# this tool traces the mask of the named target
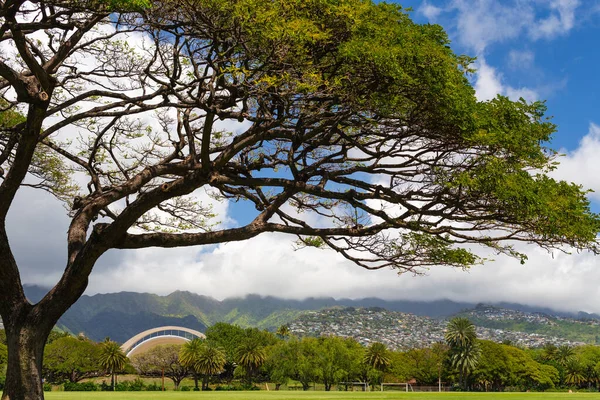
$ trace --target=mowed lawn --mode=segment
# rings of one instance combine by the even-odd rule
[[[443,400],[447,399],[452,400],[464,399],[473,400],[490,400],[503,399],[512,400],[573,399],[596,399],[600,397],[598,393],[457,393],[430,393],[376,392],[306,392],[284,391],[275,392],[257,391],[247,392],[113,392],[49,392],[45,394],[47,400],[149,400],[182,400],[186,399],[203,400],[281,400],[382,400]]]

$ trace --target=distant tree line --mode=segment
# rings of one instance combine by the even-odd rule
[[[376,388],[383,382],[393,383],[408,382],[414,385],[438,385],[451,386],[453,390],[486,391],[542,391],[556,389],[598,390],[600,383],[600,347],[591,345],[575,347],[550,345],[535,349],[520,348],[510,343],[500,343],[477,339],[474,326],[467,318],[455,318],[449,322],[444,342],[428,347],[394,352],[380,342],[364,346],[353,339],[333,336],[317,337],[298,337],[291,335],[288,326],[282,326],[274,333],[254,328],[245,328],[225,323],[218,323],[208,328],[205,339],[196,339],[181,345],[162,345],[128,359],[117,344],[109,339],[97,343],[85,337],[56,332],[50,335],[44,351],[43,375],[46,386],[63,385],[65,390],[162,390],[162,386],[154,384],[149,385],[140,379],[118,382],[118,374],[129,374],[144,377],[163,377],[172,381],[176,390],[191,390],[192,387],[180,386],[184,378],[194,378],[194,390],[209,390],[213,388],[224,390],[256,389],[259,384],[268,383],[272,389],[278,390],[284,385],[309,391],[316,383],[328,391],[347,388],[346,382],[363,382]],[[6,336],[0,330],[0,385],[4,383],[7,361]],[[106,378],[101,386],[94,383],[87,378]]]

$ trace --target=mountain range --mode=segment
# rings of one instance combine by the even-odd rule
[[[58,322],[57,328],[76,334],[82,333],[94,340],[103,340],[106,336],[121,343],[140,332],[157,326],[174,325],[183,326],[202,331],[216,322],[224,322],[237,324],[243,327],[255,327],[272,330],[281,325],[291,322],[306,311],[317,310],[333,307],[377,307],[389,310],[436,318],[445,318],[475,308],[477,304],[444,300],[430,301],[384,300],[376,298],[352,299],[336,299],[329,297],[298,300],[283,299],[269,296],[249,295],[242,297],[228,298],[220,301],[210,297],[183,291],[177,291],[165,296],[147,293],[122,292],[106,294],[84,295],[72,306]],[[495,307],[526,312],[534,312],[579,319],[600,319],[599,315],[582,313],[573,314],[557,312],[550,309],[509,303],[496,303]],[[26,286],[25,291],[30,301],[37,302],[43,297],[47,289],[37,286]]]

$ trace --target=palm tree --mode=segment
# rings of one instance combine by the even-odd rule
[[[203,380],[202,389],[205,390],[208,388],[208,381],[210,376],[219,374],[223,371],[226,363],[226,356],[224,351],[219,347],[211,343],[207,342],[202,345],[194,366],[194,370],[203,375],[204,379]]]
[[[115,390],[116,378],[116,373],[122,370],[125,366],[127,362],[127,357],[121,348],[116,342],[112,341],[107,337],[101,344],[99,359],[100,365],[111,374],[111,387],[113,391]]]
[[[290,335],[290,330],[288,325],[284,324],[279,327],[275,333],[283,339],[284,339]]]
[[[478,362],[481,350],[476,341],[476,330],[475,326],[469,319],[462,317],[457,317],[450,320],[447,327],[445,338],[447,343],[450,347],[450,354],[452,366],[459,371],[459,384],[461,388],[466,389],[466,379],[469,373],[474,369]]]
[[[258,340],[247,339],[237,348],[236,355],[238,364],[244,368],[247,375],[248,383],[251,383],[251,379],[254,374],[262,365],[266,359],[266,353],[264,348]]]
[[[381,343],[372,343],[367,349],[363,360],[365,364],[379,371],[385,371],[389,366],[391,362],[388,351],[385,345]]]
[[[556,360],[557,356],[558,348],[553,344],[549,343],[544,346],[542,351],[541,358],[544,361],[552,361]]]
[[[573,348],[567,345],[563,345],[559,347],[558,346],[556,353],[556,359],[559,364],[564,367],[566,367],[573,358],[575,354]]]
[[[468,346],[467,345],[474,342],[476,338],[476,330],[475,326],[468,318],[460,317],[455,317],[449,321],[445,335],[446,341],[451,348]]]
[[[579,386],[585,382],[585,376],[581,365],[579,361],[575,358],[571,356],[568,360],[565,365],[565,383],[569,385],[575,386]]]
[[[203,340],[199,338],[195,338],[183,344],[180,350],[179,357],[180,362],[184,367],[192,369],[194,377],[195,390],[199,390],[198,383],[198,372],[195,367],[197,361],[203,345]]]
[[[464,389],[466,389],[467,383],[467,378],[469,373],[474,370],[478,363],[481,355],[481,349],[478,343],[474,341],[462,347],[452,348],[450,358],[452,366],[459,371],[459,386]]]

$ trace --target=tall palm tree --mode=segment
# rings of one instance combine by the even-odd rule
[[[452,366],[459,371],[459,384],[461,388],[465,389],[468,374],[474,369],[478,362],[481,353],[481,349],[476,341],[476,327],[468,318],[460,317],[456,317],[449,321],[445,335],[446,342],[450,347],[450,354]]]
[[[195,390],[199,390],[198,383],[198,372],[195,367],[195,363],[196,364],[203,345],[203,340],[199,338],[195,338],[183,344],[180,350],[179,357],[180,362],[184,367],[189,368],[193,371],[195,387]]]
[[[236,355],[238,364],[244,368],[247,375],[248,383],[251,383],[252,377],[255,373],[262,365],[266,359],[266,353],[261,343],[257,340],[247,339],[237,348]]]
[[[208,388],[208,383],[210,376],[217,375],[223,371],[226,363],[226,356],[224,351],[219,347],[209,342],[207,342],[202,345],[194,366],[194,369],[204,377],[202,385],[202,389],[204,390]]]
[[[460,317],[455,317],[449,321],[445,335],[446,342],[451,348],[468,346],[467,345],[474,342],[476,338],[476,327],[468,318]]]
[[[391,362],[388,351],[385,345],[381,343],[376,342],[371,344],[367,349],[363,360],[365,364],[379,371],[385,371],[389,366]]]
[[[116,378],[116,373],[123,370],[127,362],[127,357],[118,344],[108,338],[107,338],[101,343],[99,359],[100,365],[111,374],[111,387],[113,391],[115,390]]]

